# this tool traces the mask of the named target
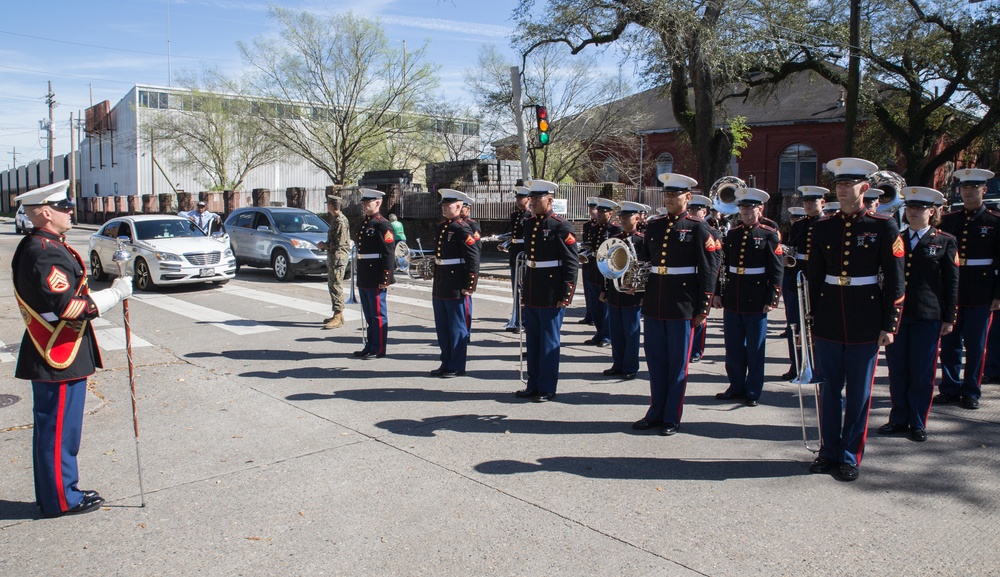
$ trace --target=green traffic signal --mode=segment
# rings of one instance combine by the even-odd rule
[[[549,136],[547,133],[543,132],[539,134],[539,142],[543,145],[545,145],[549,144]]]

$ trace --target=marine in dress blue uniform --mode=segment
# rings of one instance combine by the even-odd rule
[[[725,237],[724,246],[726,269],[719,273],[727,278],[726,283],[719,283],[720,291],[713,299],[715,308],[724,308],[725,367],[729,383],[727,390],[716,395],[718,400],[743,399],[746,406],[757,406],[762,392],[765,368],[765,340],[767,329],[767,314],[778,305],[783,271],[783,252],[776,229],[759,222],[763,204],[770,197],[765,191],[754,188],[741,188],[734,193],[740,211],[741,223],[730,230]]]
[[[704,323],[709,311],[717,273],[715,252],[721,249],[721,244],[712,234],[707,222],[687,214],[687,205],[691,197],[690,189],[698,182],[689,177],[672,173],[657,175],[664,187],[665,216],[649,221],[639,259],[651,265],[642,307],[645,326],[644,349],[650,380],[650,405],[644,418],[632,424],[633,429],[642,430],[658,428],[661,435],[674,435],[681,422],[692,336],[692,327]]]
[[[85,265],[81,255],[65,243],[65,235],[72,227],[71,215],[74,204],[66,195],[69,181],[62,181],[18,196],[35,228],[19,243],[12,260],[12,273],[15,295],[26,330],[22,340],[14,377],[31,381],[33,401],[33,466],[36,501],[43,515],[49,517],[90,512],[105,502],[97,492],[79,489],[78,455],[81,440],[87,380],[103,364],[91,321],[131,294],[131,277],[116,278],[110,289],[92,292],[88,288]]]
[[[693,216],[705,220],[710,226],[710,230],[714,238],[721,243],[723,238],[721,231],[707,217],[713,202],[708,197],[701,195],[693,195],[688,205],[688,212]],[[690,356],[690,362],[699,362],[704,354],[708,323],[707,319],[706,322],[694,327],[692,344]],[[717,259],[715,267],[721,271],[722,257],[723,251],[719,250],[712,253]]]
[[[583,343],[600,347],[606,347],[611,345],[608,322],[608,310],[607,303],[599,297],[604,290],[604,283],[605,279],[598,269],[596,258],[590,258],[588,262],[582,265],[585,294],[590,294],[591,298],[587,299],[588,315],[594,321],[595,333],[593,337]],[[606,198],[597,198],[597,220],[590,230],[589,242],[595,253],[602,243],[622,231],[622,227],[612,221],[614,210],[618,208],[618,204]]]
[[[607,303],[609,334],[612,351],[612,367],[603,371],[605,376],[619,376],[624,380],[633,380],[639,368],[639,355],[641,331],[641,313],[642,291],[618,290],[613,279],[605,278],[605,284],[600,297]],[[631,243],[637,255],[645,237],[636,228],[643,210],[649,211],[649,206],[625,200],[621,205],[619,216],[623,229],[611,237]]]
[[[589,220],[583,224],[582,229],[580,243],[583,246],[578,246],[578,252],[582,253],[586,250],[590,250],[592,258],[598,247],[596,244],[592,244],[591,240],[597,223],[597,209],[598,197],[586,197],[589,215]],[[589,292],[585,281],[583,285],[584,291],[585,316],[578,322],[581,324],[589,324],[594,325],[595,321],[592,316],[592,300],[597,299],[600,295],[595,292]],[[581,266],[583,270],[584,282],[586,276],[585,267]]]
[[[357,248],[356,284],[361,301],[362,309],[367,325],[366,341],[363,349],[353,353],[362,359],[381,358],[386,355],[388,326],[388,315],[386,298],[388,287],[395,283],[394,272],[396,265],[394,253],[395,245],[395,237],[391,224],[379,211],[384,193],[378,190],[361,188],[361,196],[363,216],[355,240]]]
[[[809,469],[814,473],[837,472],[841,481],[857,480],[866,441],[872,386],[879,347],[890,344],[898,326],[904,295],[903,265],[904,249],[895,220],[884,215],[872,214],[863,205],[863,193],[869,186],[867,178],[878,167],[869,161],[853,158],[831,160],[826,166],[833,173],[841,212],[814,223],[807,267],[811,313],[814,319],[813,331],[815,372],[820,381],[820,427],[822,447]]]
[[[829,193],[828,189],[816,186],[800,186],[798,189],[802,196],[803,207],[799,208],[804,212],[802,218],[793,221],[785,244],[795,250],[794,259],[796,264],[785,268],[782,283],[783,302],[785,306],[786,328],[790,366],[789,370],[781,377],[785,380],[790,380],[796,377],[801,363],[800,352],[794,338],[793,324],[800,332],[802,327],[799,315],[799,309],[797,281],[799,272],[805,272],[813,224],[823,216],[824,196]]]
[[[440,350],[440,367],[431,371],[431,375],[445,378],[464,375],[466,371],[467,352],[471,334],[471,302],[478,280],[480,261],[480,236],[461,215],[462,203],[471,203],[471,199],[464,193],[451,189],[440,189],[442,220],[437,227],[432,302],[438,343]]]
[[[524,186],[516,186],[515,191],[515,209],[511,212],[506,232],[511,234],[511,241],[509,246],[508,259],[514,308],[505,330],[516,333],[522,329],[522,321],[520,317],[520,306],[518,305],[520,297],[520,291],[516,281],[517,256],[524,251],[524,223],[531,215],[528,206],[530,199],[530,190]]]
[[[964,207],[943,217],[939,229],[956,237],[958,243],[959,271],[959,310],[953,332],[942,337],[940,357],[942,373],[938,394],[933,401],[943,404],[958,402],[964,408],[976,410],[979,406],[986,342],[992,312],[1000,308],[1000,284],[997,277],[1000,272],[1000,214],[983,206],[987,180],[993,177],[993,172],[981,169],[963,169],[955,172],[954,176],[959,182]],[[965,352],[964,375],[961,371],[963,343]]]
[[[938,348],[941,336],[951,332],[956,319],[959,284],[959,271],[956,238],[931,226],[931,219],[937,206],[944,203],[944,196],[936,190],[923,187],[905,187],[903,191],[906,218],[910,227],[902,232],[905,251],[905,285],[906,303],[896,338],[885,350],[889,376],[889,388],[892,405],[888,422],[878,429],[880,434],[909,433],[912,440],[919,442],[926,440],[926,424],[932,402]]]
[[[517,397],[542,402],[554,399],[557,389],[560,359],[560,332],[566,309],[570,305],[575,291],[579,268],[577,239],[569,222],[553,212],[551,207],[554,193],[559,189],[557,184],[543,180],[533,180],[525,183],[531,191],[533,216],[525,222],[525,248],[528,258],[522,290],[524,305],[523,315],[527,372],[526,388],[515,393]]]

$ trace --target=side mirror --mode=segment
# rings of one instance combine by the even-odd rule
[[[257,227],[256,230],[262,232],[266,232],[270,230],[268,226],[264,225],[261,225]]]

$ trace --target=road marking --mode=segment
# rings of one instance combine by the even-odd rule
[[[480,292],[476,292],[473,296],[473,300],[483,300],[503,303],[508,305],[512,305],[513,299],[509,297],[504,297],[492,295],[484,294]],[[405,283],[397,283],[393,286],[410,290],[414,290],[420,292],[432,292],[432,286],[428,285],[421,285],[403,282]]]
[[[124,327],[112,327],[94,331],[100,348],[107,351],[122,350],[126,348]],[[149,342],[133,334],[131,336],[131,347],[133,348],[153,346]]]
[[[237,286],[226,285],[217,289],[231,295],[310,313],[318,314],[325,317],[332,314],[331,305],[284,295]],[[345,308],[344,313],[345,321],[360,320],[361,313],[350,308]],[[298,286],[314,286],[323,290],[328,291],[326,285],[314,285],[294,283]]]
[[[17,359],[13,354],[5,352],[0,352],[0,363],[7,362],[15,362]],[[5,343],[0,340],[0,348],[6,347]]]
[[[137,295],[133,294],[132,298],[141,302],[194,320],[204,324],[208,324],[239,335],[246,335],[280,330],[278,328],[265,325],[255,321],[201,306],[169,296],[158,294],[147,294]]]
[[[391,287],[387,295],[387,303],[393,303],[402,304],[429,309],[433,308],[432,303],[426,299],[419,299],[400,296],[395,294]],[[294,283],[298,286],[319,290],[328,291],[328,287],[314,283]],[[350,296],[350,287],[344,287],[344,294]],[[400,284],[396,284],[391,286],[396,288]],[[281,302],[277,304],[285,304]],[[361,318],[359,314],[357,318]]]

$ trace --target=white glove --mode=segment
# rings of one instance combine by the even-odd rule
[[[133,280],[131,276],[126,275],[117,278],[112,282],[111,289],[117,291],[122,299],[126,299],[133,294]]]
[[[121,301],[121,295],[116,289],[112,288],[91,292],[89,295],[97,308],[100,316],[102,316]]]

